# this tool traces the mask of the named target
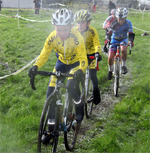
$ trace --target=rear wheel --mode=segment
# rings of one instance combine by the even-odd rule
[[[117,98],[118,94],[119,82],[119,76],[120,66],[119,62],[120,61],[116,62],[115,71],[114,78],[115,76],[114,85],[114,94]]]
[[[56,152],[57,144],[58,138],[55,138],[53,134],[53,132],[49,132],[48,128],[48,124],[47,124],[50,113],[49,109],[50,111],[51,107],[50,109],[50,103],[55,102],[56,104],[56,97],[54,93],[53,95],[52,95],[47,99],[43,109],[42,115],[41,116],[39,129],[38,136],[38,141],[37,150],[39,153],[43,152],[47,153],[45,152],[54,152],[52,153]],[[42,137],[46,137],[45,141],[43,143],[42,141]]]
[[[66,112],[65,118],[66,130],[64,132],[64,139],[66,150],[70,151],[74,151],[72,150],[74,149],[77,138],[78,133],[80,128],[81,123],[77,123],[77,121],[75,119],[75,109],[72,98],[71,97],[67,97],[68,103],[69,104],[68,107],[67,114]]]
[[[89,77],[87,79],[86,77],[85,84],[85,109],[86,117],[89,118],[91,117],[93,106],[93,88],[92,83]]]

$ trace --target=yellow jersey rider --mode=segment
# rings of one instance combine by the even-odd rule
[[[80,33],[75,29],[72,29],[74,20],[74,13],[66,9],[60,9],[58,10],[52,14],[52,24],[54,25],[55,29],[47,38],[43,48],[40,55],[34,65],[29,71],[29,77],[30,77],[37,74],[38,69],[42,67],[46,62],[47,61],[52,50],[54,49],[56,53],[58,53],[59,57],[57,60],[54,70],[55,71],[59,71],[63,73],[67,73],[68,72],[74,74],[75,78],[76,79],[71,78],[67,80],[67,84],[68,90],[74,100],[76,104],[75,106],[76,110],[76,119],[78,122],[82,121],[84,114],[84,105],[82,100],[81,99],[79,94],[77,94],[81,92],[74,90],[79,90],[79,88],[75,88],[75,79],[78,85],[79,81],[84,77],[84,73],[83,73],[86,69],[88,64],[84,42],[84,40]],[[47,92],[47,98],[54,90],[56,81],[56,77],[52,76],[51,76]],[[54,117],[54,109],[51,109],[51,117],[50,115],[51,121]],[[52,108],[54,108],[56,104],[52,104]]]
[[[77,28],[76,28],[82,35],[84,39],[86,49],[87,57],[90,56],[94,56],[98,57],[98,61],[102,60],[102,58],[100,54],[101,52],[101,48],[98,35],[96,29],[94,27],[90,26],[90,22],[92,19],[91,15],[88,10],[81,10],[77,12],[76,12],[75,16],[75,20],[77,23]],[[88,57],[88,59],[90,78],[92,82],[93,86],[93,103],[97,105],[98,104],[99,104],[101,100],[100,93],[98,85],[97,71],[95,67],[96,60],[90,59]]]

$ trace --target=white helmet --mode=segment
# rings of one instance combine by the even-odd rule
[[[73,12],[66,9],[60,9],[58,10],[54,13],[52,15],[52,24],[57,25],[64,25],[73,24],[74,20],[74,16]]]
[[[116,9],[112,9],[111,12],[112,15],[115,15],[116,13]]]
[[[116,16],[118,18],[126,18],[128,14],[128,12],[126,8],[122,7],[120,9],[119,7],[116,11],[115,17]]]

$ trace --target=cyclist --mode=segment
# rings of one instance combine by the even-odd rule
[[[92,19],[91,15],[88,10],[81,10],[77,12],[76,11],[75,18],[76,23],[77,21],[77,26],[76,28],[82,35],[84,39],[87,54],[87,58],[89,56],[93,56],[98,57],[98,61],[102,60],[102,58],[100,54],[101,50],[101,48],[98,35],[96,29],[94,27],[90,26],[90,22]],[[97,71],[95,67],[96,61],[95,59],[88,59],[88,65],[89,63],[90,72],[89,70],[91,80],[93,85],[93,103],[97,105],[98,104],[99,104],[101,100],[100,93],[98,85]]]
[[[106,54],[108,52],[107,43],[110,43],[110,40],[108,40],[107,35],[108,30],[110,27],[111,23],[115,20],[116,20],[116,15],[115,17],[116,9],[112,9],[111,12],[111,16],[108,17],[103,24],[103,28],[106,32],[105,41],[103,50]]]
[[[111,44],[113,45],[110,45],[109,52],[108,63],[109,67],[108,78],[110,81],[112,78],[113,64],[113,60],[116,53],[117,47],[117,46],[113,44],[120,44],[122,55],[122,73],[125,74],[127,73],[126,61],[127,59],[127,49],[128,45],[130,42],[133,48],[134,44],[133,44],[135,33],[134,35],[132,25],[131,21],[130,21],[126,19],[128,14],[128,12],[126,8],[122,7],[116,10],[116,16],[117,20],[113,21],[111,24],[108,34],[108,36],[110,36],[109,34],[113,33],[112,34],[111,38]],[[127,34],[129,38],[129,42],[128,43]]]
[[[75,83],[75,79],[76,81],[79,85],[79,81],[84,77],[84,73],[82,73],[86,70],[87,66],[87,60],[85,47],[83,38],[79,32],[75,29],[73,29],[74,16],[73,12],[66,9],[60,9],[58,10],[52,14],[52,24],[54,25],[55,29],[47,38],[43,48],[40,55],[37,60],[33,66],[29,71],[29,77],[35,76],[37,73],[38,69],[42,67],[46,62],[47,61],[52,49],[54,49],[56,53],[57,52],[59,56],[56,63],[55,67],[53,71],[59,71],[63,73],[67,73],[68,72],[74,74],[75,78],[74,80],[73,78],[68,79],[67,84],[68,91],[69,91],[76,104],[75,106],[76,112],[76,121],[81,122],[83,118],[84,114],[84,106],[83,102],[80,97],[79,92],[80,91],[76,91],[80,88],[75,88],[76,84]],[[56,80],[57,80],[55,76],[51,76],[47,92],[47,99],[53,92],[56,84]],[[54,122],[54,110],[55,104],[51,104],[51,110],[50,121]],[[54,128],[50,122],[50,124],[52,127],[48,128],[50,129]]]

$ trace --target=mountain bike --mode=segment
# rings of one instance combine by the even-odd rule
[[[64,140],[65,146],[67,151],[73,151],[77,138],[78,133],[81,125],[81,123],[76,121],[75,118],[75,109],[74,105],[73,100],[68,92],[64,83],[64,77],[73,77],[73,74],[69,74],[58,72],[53,73],[55,72],[38,71],[38,74],[46,76],[50,76],[53,75],[57,77],[57,80],[54,92],[48,97],[45,103],[41,116],[39,128],[38,137],[38,141],[37,150],[39,153],[44,152],[48,152],[56,153],[58,143],[58,139],[60,135],[60,132],[63,131],[64,135]],[[52,112],[50,103],[54,102],[55,104],[55,121],[54,128],[52,132],[49,132],[49,128],[48,124],[50,113]],[[50,140],[47,141],[49,142],[43,143],[42,140],[41,141],[43,135],[49,136]],[[30,83],[33,90],[35,90],[36,89],[34,83],[34,77],[31,77]],[[62,93],[65,89],[66,92],[64,100]],[[82,92],[84,95],[84,84],[82,83]]]
[[[117,50],[116,54],[114,58],[114,72],[113,70],[114,78],[114,93],[117,98],[118,95],[119,81],[121,73],[121,66],[122,60],[121,62],[120,48],[120,44],[114,44],[112,45],[117,45]]]
[[[85,109],[86,117],[89,118],[91,117],[93,106],[93,86],[91,80],[89,76],[89,65],[86,70],[85,77]],[[98,61],[96,58],[96,64],[95,66],[98,71],[99,71],[99,68]],[[89,59],[95,59],[95,56],[88,56]]]

